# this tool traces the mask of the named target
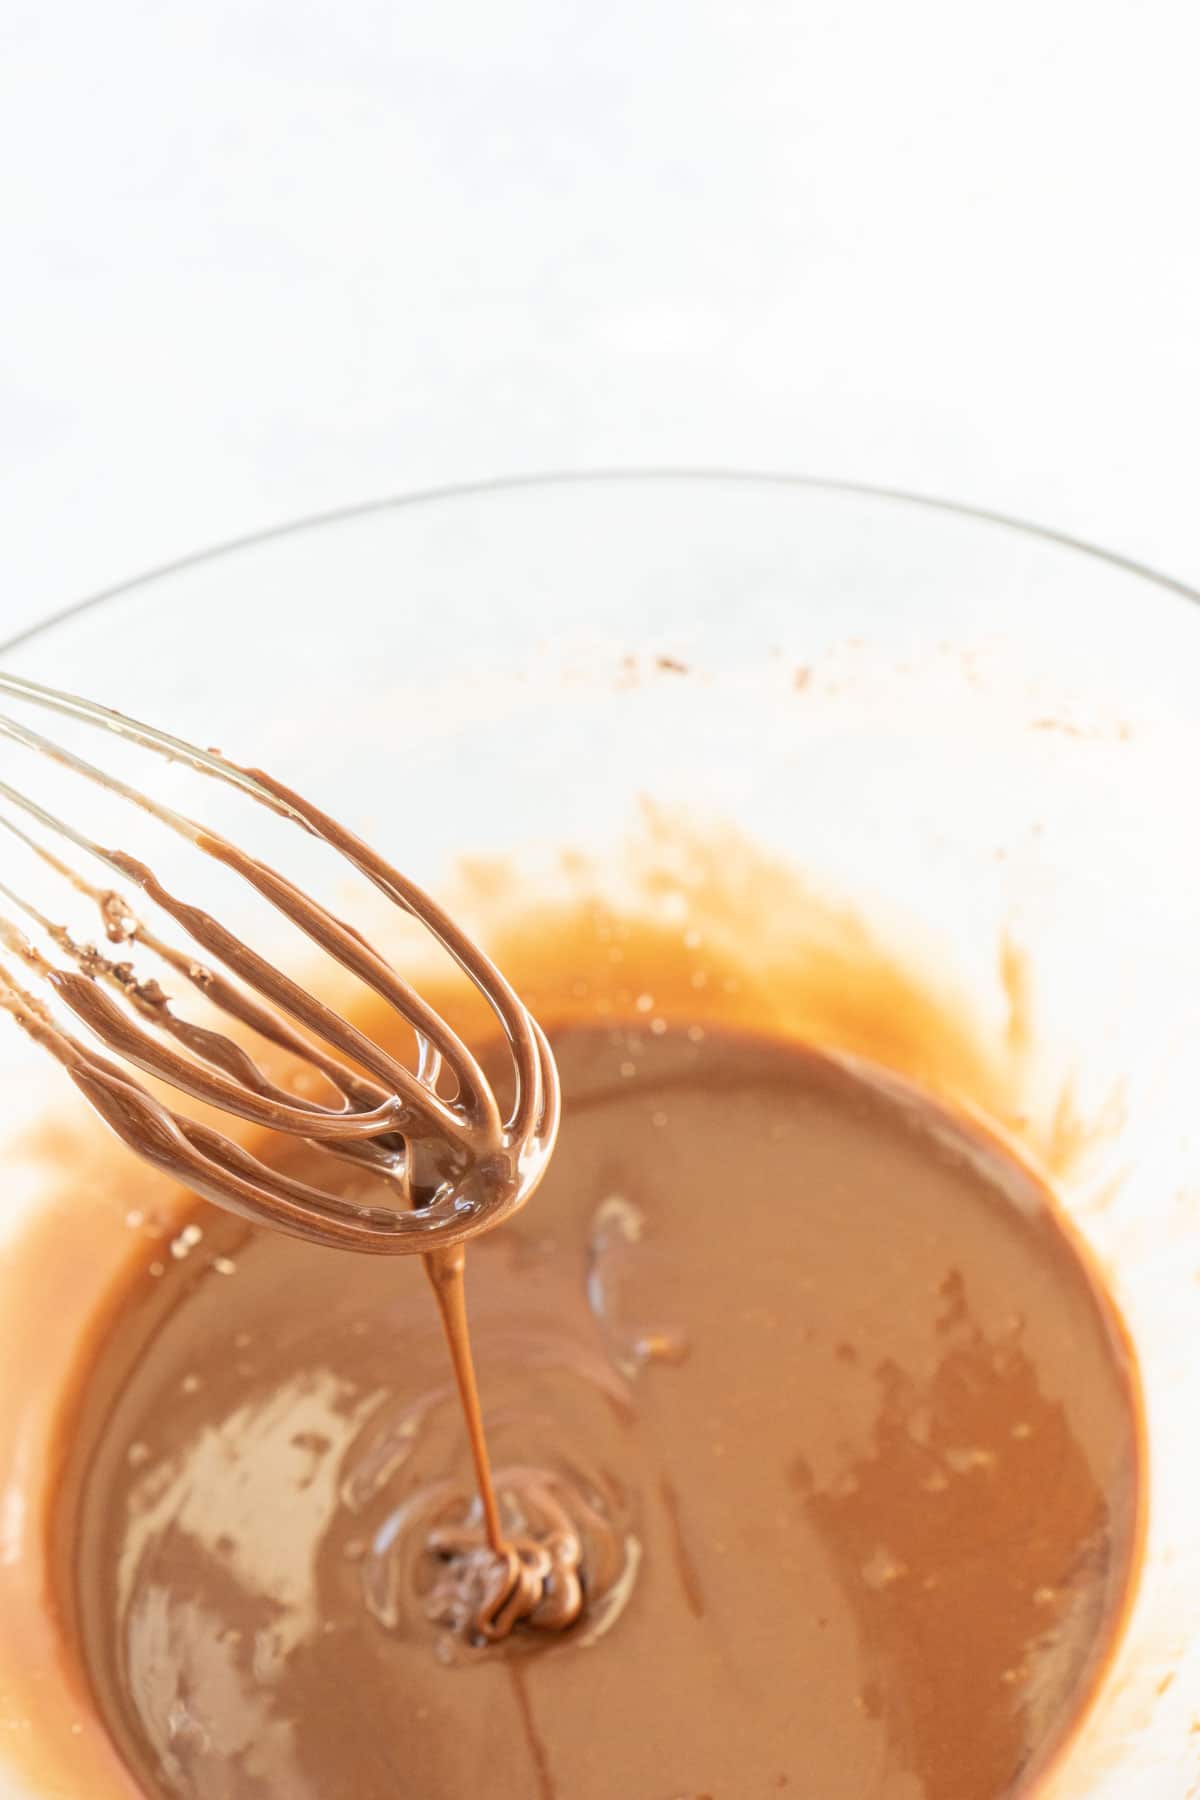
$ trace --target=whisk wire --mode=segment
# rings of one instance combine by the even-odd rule
[[[0,693],[114,735],[127,743],[221,781],[330,846],[392,903],[423,925],[479,991],[500,1025],[510,1053],[513,1099],[505,1120],[479,1061],[460,1036],[356,927],[232,841],[17,719],[0,714],[0,738],[136,807],[230,871],[388,1004],[413,1032],[417,1068],[411,1069],[197,905],[185,901],[132,853],[100,844],[22,787],[0,781],[0,826],[50,871],[98,906],[110,948],[145,949],[230,1018],[319,1072],[339,1097],[332,1106],[278,1085],[240,1042],[179,1014],[156,978],[140,978],[130,957],[83,942],[9,882],[0,883],[0,897],[74,966],[56,964],[0,912],[0,948],[32,975],[112,1054],[102,1055],[58,1021],[50,1008],[0,963],[0,1005],[59,1060],[104,1119],[146,1158],[245,1215],[351,1247],[425,1251],[454,1244],[523,1203],[540,1176],[558,1128],[557,1076],[546,1038],[498,971],[443,910],[364,842],[281,782],[75,696],[0,672]],[[325,1153],[387,1183],[396,1205],[379,1207],[270,1169],[242,1145],[152,1096],[133,1076],[134,1069],[207,1106],[261,1127],[309,1139]],[[145,894],[219,969],[172,945],[146,926],[118,891],[98,887],[38,835],[70,846]],[[452,1094],[438,1092],[444,1070],[453,1080]]]

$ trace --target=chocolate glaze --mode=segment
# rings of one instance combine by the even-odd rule
[[[415,1271],[383,1258],[344,1256],[202,1207],[185,1250],[156,1277],[135,1270],[62,1437],[64,1461],[53,1525],[52,1587],[105,1725],[144,1793],[218,1800],[395,1800],[481,1793],[502,1800],[811,1793],[825,1800],[992,1800],[1026,1791],[1078,1714],[1120,1618],[1136,1545],[1138,1445],[1132,1374],[1118,1325],[1032,1176],[985,1134],[889,1076],[785,1042],[653,1016],[625,1025],[558,1029],[554,1040],[567,1100],[561,1144],[537,1206],[480,1239],[472,1253],[472,1305],[502,1532],[517,1561],[544,1570],[525,1624],[506,1617],[488,1534],[435,1319]],[[586,1605],[574,1626],[535,1633],[578,1578]],[[281,1173],[300,1176],[312,1152],[296,1137],[272,1145]]]

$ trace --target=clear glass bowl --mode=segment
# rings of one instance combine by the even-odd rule
[[[1055,1799],[1152,1793],[1163,1800],[1193,1792],[1200,1685],[1199,1374],[1192,1351],[1200,1325],[1200,1155],[1193,1094],[1200,1071],[1200,844],[1193,797],[1200,760],[1200,606],[1177,584],[1054,536],[952,508],[837,485],[727,476],[635,475],[500,483],[352,509],[218,549],[114,590],[9,646],[6,667],[78,691],[274,770],[369,834],[420,882],[446,890],[459,857],[502,857],[519,869],[522,901],[563,882],[562,850],[579,851],[599,886],[620,891],[631,847],[669,826],[785,866],[823,907],[935,989],[1005,1071],[1008,1127],[1034,1146],[1072,1140],[1057,1181],[1064,1205],[1106,1273],[1135,1339],[1145,1386],[1151,1490],[1146,1560],[1123,1644],[1084,1725],[1040,1790]],[[42,1203],[38,1171],[14,1146],[29,1115],[69,1105],[56,1072],[0,1032],[6,1172],[0,1232],[16,1231]],[[0,1445],[5,1558],[36,1556],[35,1528],[12,1499],[13,1449]],[[810,916],[783,910],[763,927],[777,941],[803,937]],[[0,1767],[2,1800],[28,1800],[30,1789]],[[1020,959],[1020,1030],[1011,978]]]

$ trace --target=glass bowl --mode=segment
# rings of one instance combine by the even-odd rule
[[[185,560],[89,601],[6,648],[6,668],[92,697],[270,768],[363,831],[434,892],[467,895],[485,935],[497,895],[520,907],[571,888],[683,907],[701,869],[727,900],[754,906],[757,958],[801,953],[822,933],[905,972],[904,992],[937,997],[927,1015],[976,1049],[961,1093],[1049,1170],[1068,1216],[1104,1272],[1132,1332],[1145,1388],[1150,1504],[1143,1569],[1122,1643],[1084,1722],[1038,1790],[1048,1800],[1193,1793],[1200,1686],[1199,1370],[1192,1351],[1200,1324],[1200,1156],[1193,1091],[1200,1076],[1200,842],[1193,795],[1200,762],[1200,607],[1181,585],[1049,533],[909,497],[822,483],[724,475],[640,474],[513,481],[403,498],[306,521]],[[9,1030],[0,1034],[5,1172],[0,1234],[12,1241],[45,1203],[45,1175],[20,1138],[30,1120],[71,1106],[57,1074]],[[14,1441],[0,1445],[0,1567],[38,1569],[40,1521],[21,1508],[19,1468],[44,1431],[56,1364],[82,1323],[47,1324],[44,1359]],[[39,1727],[0,1694],[0,1797],[40,1800],[5,1750]],[[54,1691],[50,1639],[31,1648]],[[936,1070],[939,1027],[927,1023],[924,1050]]]

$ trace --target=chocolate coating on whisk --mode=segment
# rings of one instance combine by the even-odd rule
[[[495,1012],[512,1053],[516,1100],[503,1119],[493,1090],[466,1044],[362,935],[277,871],[214,832],[189,831],[197,848],[234,871],[307,936],[384,999],[416,1034],[419,1065],[411,1070],[215,919],[168,888],[146,864],[123,850],[105,850],[104,859],[181,927],[206,960],[198,961],[146,930],[119,895],[70,878],[96,900],[109,942],[150,947],[222,1012],[313,1067],[340,1095],[331,1106],[282,1089],[232,1037],[179,1017],[159,984],[137,979],[131,961],[74,941],[61,926],[47,929],[76,967],[57,968],[9,926],[4,940],[90,1030],[108,1056],[63,1028],[40,1000],[0,973],[0,1003],[59,1060],[97,1111],[133,1151],[204,1196],[247,1217],[314,1240],[377,1253],[424,1253],[450,1247],[509,1216],[532,1194],[553,1144],[558,1122],[558,1082],[544,1036],[491,961],[423,891],[336,821],[271,776],[226,765],[258,798],[337,850],[397,906],[429,928]],[[138,1072],[257,1127],[302,1137],[386,1184],[388,1204],[356,1201],[287,1176],[211,1127],[189,1118],[146,1090]],[[437,1091],[444,1070],[453,1077],[453,1099]]]

